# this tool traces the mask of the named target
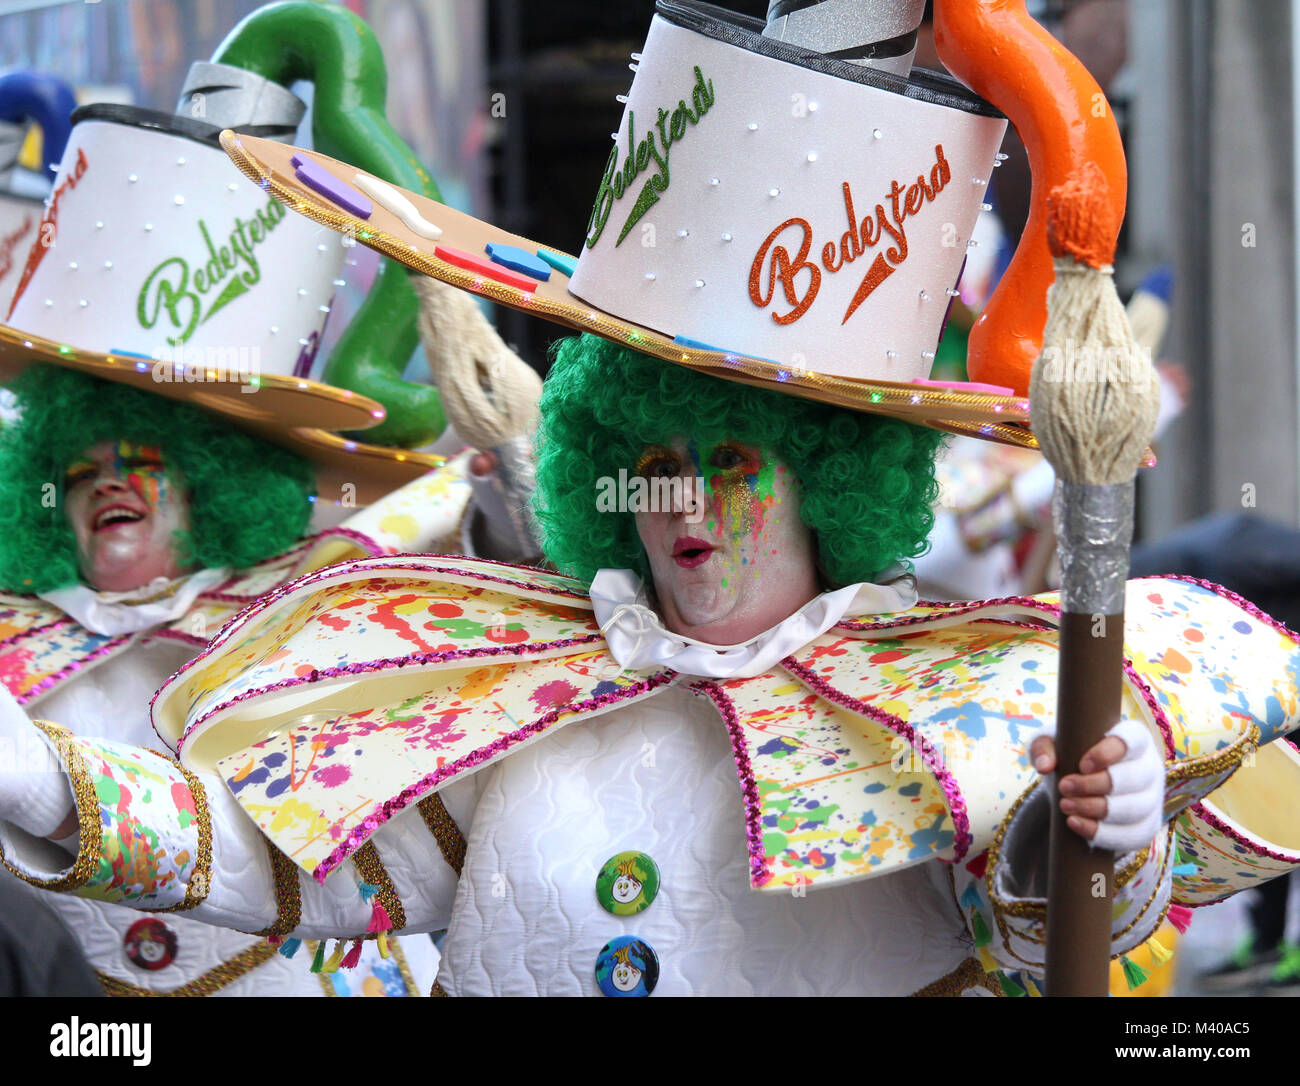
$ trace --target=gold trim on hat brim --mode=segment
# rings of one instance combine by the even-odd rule
[[[437,243],[480,256],[489,242],[515,246],[534,253],[540,248],[563,255],[562,251],[513,234],[409,190],[398,190],[425,218],[443,230],[438,243],[422,238],[376,201],[369,219],[355,217],[300,183],[290,160],[295,154],[308,157],[350,187],[359,170],[323,154],[226,130],[220,143],[240,171],[292,210],[355,239],[412,269],[476,295],[578,331],[590,332],[656,357],[712,375],[837,406],[895,417],[909,422],[1035,449],[1036,441],[1028,429],[1029,398],[893,382],[856,380],[801,370],[740,354],[684,346],[653,330],[625,321],[581,302],[568,292],[568,277],[557,269],[530,293],[447,263],[432,254]]]
[[[302,378],[257,373],[244,381],[238,374],[218,375],[215,369],[198,366],[189,369],[212,379],[186,379],[186,367],[125,353],[106,353],[56,342],[0,323],[0,382],[9,382],[31,363],[50,363],[194,405],[243,426],[288,428],[308,427],[332,430],[364,430],[377,424],[386,416],[381,404],[361,394]],[[253,392],[242,391],[249,384],[256,386]]]
[[[153,360],[74,349],[0,324],[0,382],[10,381],[30,364],[51,363],[194,405],[254,436],[293,451],[308,460],[315,469],[317,490],[323,500],[343,492],[343,485],[352,484],[358,505],[368,504],[444,463],[441,457],[351,440],[322,429],[326,425],[358,431],[376,424],[384,414],[382,406],[368,397],[305,379],[260,375],[257,392],[243,393],[239,380],[194,382],[154,380]]]

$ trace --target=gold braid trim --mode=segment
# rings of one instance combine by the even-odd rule
[[[449,995],[436,978],[430,992],[430,997],[441,998],[449,998]]]
[[[107,995],[121,997],[196,997],[210,995],[224,988],[275,956],[276,948],[264,943],[258,943],[245,949],[230,959],[193,980],[176,988],[164,991],[143,988],[98,971],[96,975]]]
[[[417,807],[427,827],[433,836],[445,860],[459,878],[461,874],[466,856],[466,842],[462,832],[447,810],[439,795],[435,793],[425,797],[418,802]]]
[[[392,930],[397,931],[405,926],[406,916],[395,886],[380,859],[377,849],[372,841],[368,841],[352,855],[352,860],[365,882],[378,888],[378,899],[385,909],[393,925]]]
[[[276,898],[277,918],[270,926],[252,934],[262,936],[287,936],[298,927],[301,919],[301,891],[296,864],[268,839],[264,839],[271,864]]]
[[[71,742],[72,733],[60,724],[36,719],[33,724],[53,743],[71,781],[80,833],[77,858],[64,874],[47,880],[25,874],[14,867],[5,859],[0,848],[0,864],[21,880],[42,889],[58,892],[74,891],[86,885],[98,869],[102,850],[102,826],[99,801],[94,783],[80,753]]]
[[[210,889],[212,862],[212,831],[210,810],[205,790],[198,778],[176,760],[161,752],[150,751],[171,764],[183,775],[194,801],[196,813],[198,838],[196,867],[186,886],[184,899],[176,904],[158,909],[142,910],[146,912],[163,913],[187,911],[196,907],[205,899]]]
[[[1227,770],[1236,768],[1248,753],[1257,749],[1260,730],[1257,725],[1251,724],[1247,731],[1229,746],[1207,755],[1166,766],[1166,786],[1188,779],[1203,779],[1213,777]]]
[[[912,998],[925,997],[953,997],[960,996],[964,990],[975,987],[982,987],[999,997],[1004,995],[1000,984],[994,979],[994,975],[985,973],[983,967],[977,958],[969,958],[950,973],[912,993]]]

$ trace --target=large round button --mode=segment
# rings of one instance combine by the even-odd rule
[[[130,962],[139,968],[151,971],[163,969],[172,963],[176,957],[178,941],[175,932],[159,919],[147,918],[136,921],[127,929],[123,941],[125,955]]]
[[[615,997],[628,997],[647,996],[653,992],[659,977],[659,963],[653,948],[642,940],[632,936],[618,936],[604,945],[597,959],[595,970],[596,982],[603,995]]]
[[[660,873],[653,859],[645,853],[634,851],[623,851],[609,858],[599,871],[596,882],[596,895],[601,906],[614,915],[625,916],[633,915],[647,908],[657,895],[660,884]]]

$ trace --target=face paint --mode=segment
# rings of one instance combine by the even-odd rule
[[[729,440],[703,447],[679,438],[664,445],[648,447],[637,460],[638,471],[662,477],[670,472],[704,479],[704,515],[689,522],[679,501],[670,508],[635,513],[637,529],[649,560],[661,614],[670,630],[713,644],[728,645],[746,641],[781,621],[818,594],[815,538],[799,516],[800,495],[797,482],[786,466],[768,450]]]
[[[64,473],[64,511],[76,539],[79,566],[83,579],[98,590],[131,591],[159,577],[175,578],[189,569],[177,558],[176,535],[189,530],[189,497],[177,470],[169,467],[161,449],[125,441],[100,442],[83,451]]]

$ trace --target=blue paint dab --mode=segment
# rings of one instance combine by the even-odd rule
[[[485,245],[485,251],[492,262],[543,282],[549,281],[551,272],[550,265],[536,255],[518,247],[493,242]]]
[[[1253,627],[1247,622],[1239,620],[1240,621],[1235,622],[1233,627],[1236,632],[1243,634],[1249,634],[1253,632]]]
[[[898,790],[899,795],[911,797],[919,795],[922,785],[920,780],[907,785],[901,786]]]
[[[1036,679],[1031,678],[1024,680],[1023,689],[1025,693],[1042,693],[1045,689],[1044,685]]]

